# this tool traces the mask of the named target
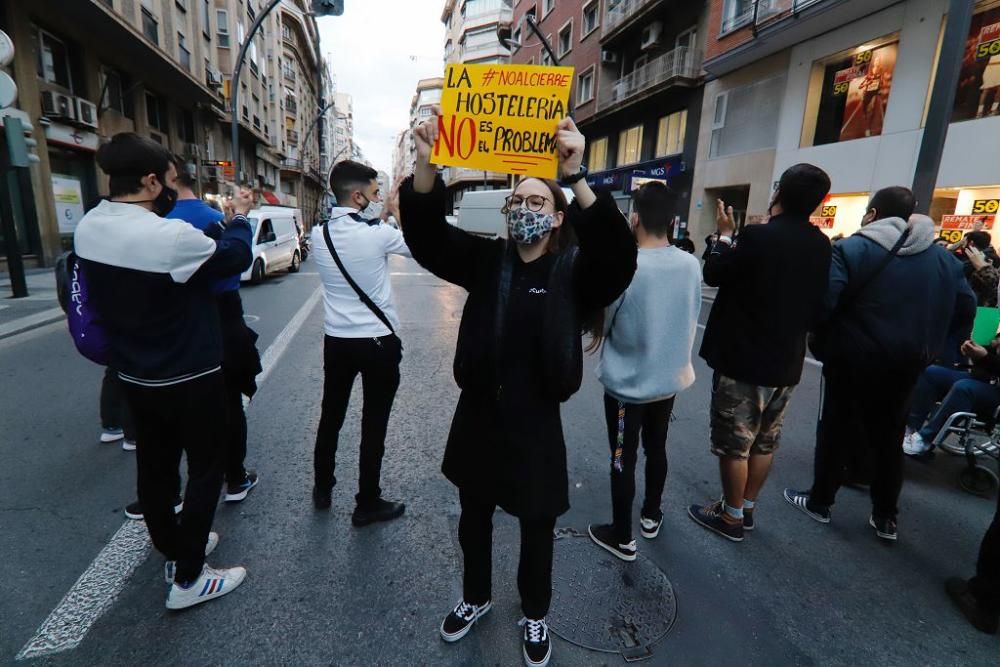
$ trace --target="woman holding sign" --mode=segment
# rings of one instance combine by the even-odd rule
[[[568,510],[568,481],[560,405],[578,390],[582,377],[581,331],[587,318],[615,300],[629,284],[636,267],[636,246],[624,219],[610,196],[597,197],[587,185],[582,164],[586,140],[569,117],[555,127],[555,142],[563,183],[572,186],[576,201],[570,206],[557,182],[528,177],[520,181],[501,212],[506,216],[510,240],[477,238],[447,223],[445,218],[446,190],[430,160],[440,133],[437,114],[414,131],[417,154],[415,174],[400,187],[401,226],[415,260],[439,277],[469,291],[459,331],[454,366],[455,379],[462,390],[447,443],[443,466],[444,475],[457,486],[462,510],[458,535],[464,557],[463,598],[442,623],[441,635],[449,643],[461,639],[491,606],[492,517],[497,505],[520,520],[521,542],[518,583],[522,604],[523,647],[526,665],[547,665],[551,649],[546,622],[552,587],[553,530],[556,518]]]

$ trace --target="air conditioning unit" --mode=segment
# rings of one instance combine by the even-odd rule
[[[605,64],[616,64],[618,61],[618,56],[617,52],[608,50],[606,49],[602,49],[601,54],[601,62]]]
[[[649,50],[659,47],[663,28],[662,22],[656,21],[645,27],[642,33],[641,46],[642,50]]]
[[[208,82],[210,87],[215,88],[221,88],[223,85],[223,80],[222,73],[218,70],[208,70],[207,75]]]
[[[75,97],[76,109],[76,118],[78,122],[89,127],[94,128],[98,128],[98,119],[97,106],[91,102],[83,98]]]
[[[76,107],[73,97],[52,91],[42,91],[42,99],[43,115],[65,119],[76,120]]]

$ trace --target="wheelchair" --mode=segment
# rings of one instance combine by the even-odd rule
[[[959,485],[962,490],[974,495],[988,498],[1000,488],[1000,475],[990,467],[979,462],[980,458],[985,457],[996,460],[1000,468],[1000,405],[989,422],[978,419],[977,413],[959,412],[950,415],[932,442],[934,446],[950,454],[965,457],[967,464],[959,476]]]

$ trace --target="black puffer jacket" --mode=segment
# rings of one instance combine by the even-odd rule
[[[544,291],[544,314],[537,323],[537,333],[524,339],[537,341],[537,350],[509,349],[507,312],[519,306],[508,302],[508,296],[520,293],[510,287],[512,273],[515,280],[534,270],[521,263],[514,248],[503,239],[489,240],[473,236],[447,223],[445,217],[446,191],[440,179],[430,194],[415,194],[410,178],[400,189],[400,205],[403,234],[414,258],[430,272],[469,291],[459,330],[454,367],[455,380],[463,391],[454,418],[443,465],[444,474],[459,487],[474,490],[516,516],[557,516],[569,509],[566,458],[559,408],[580,386],[582,375],[581,327],[586,315],[614,301],[629,285],[636,266],[636,245],[620,212],[611,197],[604,194],[586,211],[574,204],[565,218],[580,241],[556,257],[538,260],[551,267]]]

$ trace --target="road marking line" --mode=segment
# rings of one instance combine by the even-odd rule
[[[804,359],[805,363],[818,367],[822,367],[823,363],[812,358],[807,355]],[[706,328],[706,325],[698,323],[697,327],[703,330]]]
[[[15,319],[7,323],[0,325],[0,337],[4,337],[21,331],[27,329],[63,319],[65,315],[61,308],[57,307]]]
[[[126,520],[115,534],[18,654],[15,660],[23,660],[52,654],[76,648],[101,616],[109,609],[129,581],[135,570],[148,556],[152,546],[144,521]],[[262,372],[257,378],[258,385],[263,384],[295,335],[305,322],[322,296],[322,289],[318,286],[267,349],[262,357]]]

